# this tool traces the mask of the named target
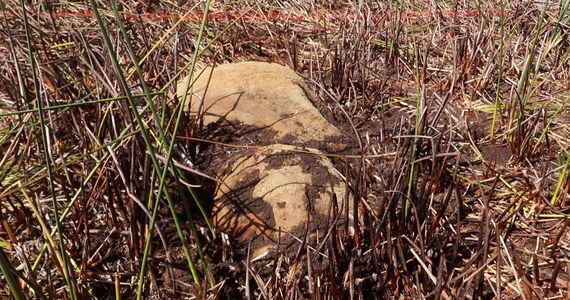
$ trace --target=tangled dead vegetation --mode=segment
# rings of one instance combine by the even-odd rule
[[[113,2],[7,2],[0,3],[0,105],[2,109],[0,132],[0,255],[2,295],[54,298],[114,297],[175,298],[253,297],[266,299],[403,298],[565,299],[569,288],[568,188],[569,145],[568,108],[570,80],[568,25],[570,17],[568,1],[503,1],[501,5],[465,2],[269,1],[210,2],[208,24],[200,26],[204,2],[124,2],[113,8]],[[277,248],[272,259],[253,259],[250,249],[216,228],[206,218],[211,208],[195,200],[205,197],[190,187],[204,184],[195,166],[235,150],[230,135],[205,156],[183,148],[184,143],[198,144],[195,130],[178,122],[178,112],[166,112],[177,81],[193,69],[239,61],[266,61],[288,66],[301,75],[323,104],[319,109],[347,128],[357,146],[339,168],[354,199],[352,222],[336,222],[349,212],[332,209],[324,230],[308,228],[291,249]],[[198,147],[210,145],[207,135]],[[172,139],[183,143],[170,147]]]

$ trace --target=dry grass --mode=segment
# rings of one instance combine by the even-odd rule
[[[124,1],[118,10],[140,15],[124,16],[125,27],[140,60],[144,79],[160,112],[181,71],[188,66],[196,49],[201,50],[197,66],[247,60],[271,61],[289,66],[304,76],[340,122],[357,132],[360,143],[355,154],[367,155],[397,152],[393,160],[350,159],[345,174],[358,202],[356,224],[328,224],[330,230],[318,244],[276,254],[275,260],[251,263],[246,251],[222,233],[211,230],[195,208],[189,189],[180,186],[179,173],[171,173],[167,181],[178,204],[169,206],[162,196],[156,201],[160,179],[132,109],[140,111],[154,146],[161,142],[160,129],[172,132],[170,120],[158,121],[144,107],[149,103],[109,4],[97,2],[115,50],[110,53],[88,3],[72,2],[26,3],[27,22],[20,3],[10,0],[0,3],[3,13],[0,28],[0,120],[0,235],[1,295],[54,298],[131,298],[136,295],[150,219],[149,215],[158,216],[140,297],[157,299],[171,297],[362,299],[406,298],[568,299],[570,286],[569,201],[568,197],[570,69],[568,1],[477,4],[434,1],[399,2],[337,1],[243,1],[210,3],[210,18],[203,42],[196,44],[204,2]],[[198,267],[193,279],[173,221],[173,210],[180,216],[193,261],[200,267],[198,248],[203,249],[210,272]],[[125,89],[112,62],[115,54],[129,85]],[[135,108],[124,98],[127,89],[134,96]],[[44,120],[37,113],[41,102]],[[164,148],[153,149],[165,156]],[[193,233],[193,223],[201,234]]]

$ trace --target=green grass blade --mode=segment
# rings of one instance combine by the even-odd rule
[[[557,203],[559,194],[562,192],[562,188],[563,188],[570,164],[570,154],[567,154],[567,158],[562,171],[559,176],[557,184],[551,199],[551,205],[554,205],[553,206]]]
[[[549,2],[548,0],[544,2],[543,8],[534,29],[535,34],[533,39],[529,53],[526,57],[524,68],[518,83],[516,92],[515,101],[511,108],[509,119],[509,124],[508,128],[512,128],[512,126],[516,126],[516,128],[510,136],[510,140],[515,143],[520,152],[524,151],[525,143],[526,139],[521,139],[522,135],[524,135],[522,124],[525,118],[525,114],[532,90],[535,85],[536,78],[531,78],[531,70],[536,56],[537,48],[539,44],[541,33],[542,24],[545,19],[546,12],[548,7]],[[536,70],[540,64],[540,58],[535,67]]]
[[[154,170],[159,174],[166,174],[167,170],[163,170],[159,162],[156,157],[152,143],[146,126],[131,96],[131,92],[130,91],[121,67],[115,54],[114,49],[96,4],[94,0],[90,0],[89,2],[94,13],[105,44],[109,51],[113,66],[126,95],[137,124],[141,131],[141,135],[143,139],[149,155],[153,164]],[[159,191],[164,192],[164,193],[171,211],[174,222],[191,272],[194,280],[199,285],[201,285],[200,278],[194,265],[187,240],[185,237],[182,225],[174,209],[174,203],[168,189],[164,188]],[[140,298],[142,295],[138,294]]]
[[[73,300],[77,298],[76,293],[76,285],[74,280],[69,258],[67,254],[63,233],[63,227],[60,221],[59,212],[56,195],[54,180],[53,164],[51,156],[51,148],[48,141],[47,125],[45,121],[44,108],[40,91],[39,81],[37,77],[36,62],[35,56],[33,51],[31,27],[28,21],[26,9],[24,1],[21,1],[28,51],[28,56],[32,71],[36,103],[38,110],[38,115],[40,123],[41,136],[45,162],[48,174],[48,178],[56,229],[58,234],[59,249],[63,262],[62,268],[65,281],[68,287],[69,298]]]
[[[0,270],[4,275],[4,277],[12,293],[12,297],[17,300],[22,300],[26,299],[26,298],[21,290],[19,285],[16,279],[13,275],[13,268],[8,259],[1,246],[0,249]]]
[[[504,54],[505,40],[505,25],[507,14],[504,9],[504,5],[500,5],[501,9],[501,13],[499,29],[499,48],[497,72],[497,86],[495,90],[494,106],[491,126],[490,133],[490,137],[492,141],[495,137],[495,133],[500,109],[501,89],[503,81]]]

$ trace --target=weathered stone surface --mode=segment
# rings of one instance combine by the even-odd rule
[[[341,135],[340,131],[323,117],[310,98],[312,94],[305,86],[301,77],[289,68],[278,64],[258,62],[242,62],[238,63],[221,65],[214,68],[209,67],[201,71],[195,72],[187,99],[188,104],[187,108],[191,116],[201,115],[205,125],[222,120],[228,122],[270,130],[275,133],[266,144],[282,143],[300,146],[315,146],[309,141],[319,141],[325,147],[328,140],[338,140]],[[178,85],[178,96],[181,100],[188,85],[189,78],[185,78]]]
[[[297,147],[287,145],[277,144],[263,150],[257,150],[244,155],[229,166],[226,175],[221,178],[224,184],[219,186],[216,192],[214,214],[214,223],[225,231],[235,236],[245,237],[264,236],[268,239],[275,240],[274,232],[280,228],[286,231],[292,231],[295,227],[303,225],[308,219],[309,215],[315,217],[326,216],[332,201],[333,194],[342,202],[345,194],[345,186],[343,181],[329,159],[319,155],[317,150],[308,148],[303,149],[316,154],[301,153],[296,151]]]
[[[277,240],[276,231],[280,229],[296,235],[302,234],[306,220],[321,220],[327,215],[335,195],[340,207],[345,197],[345,184],[329,159],[321,155],[319,151],[335,152],[345,148],[341,131],[327,120],[315,106],[310,92],[305,86],[301,77],[289,68],[276,64],[256,62],[244,62],[224,65],[196,72],[191,82],[186,111],[192,118],[199,118],[209,129],[208,138],[243,145],[264,146],[259,149],[218,151],[218,156],[212,158],[211,164],[203,167],[214,172],[216,177],[224,183],[217,186],[214,195],[213,219],[216,226],[234,237],[257,239],[257,243],[251,247],[258,252],[268,245],[263,242],[259,244],[259,239],[269,242]],[[187,77],[178,84],[178,99],[184,97],[189,81]]]

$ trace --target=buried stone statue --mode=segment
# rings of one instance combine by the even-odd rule
[[[346,149],[345,135],[324,116],[314,104],[316,98],[304,84],[302,78],[289,68],[278,64],[258,62],[242,62],[211,67],[195,72],[192,78],[185,78],[178,84],[177,93],[180,100],[187,94],[185,111],[190,118],[203,127],[209,139],[219,143],[217,147],[230,148],[212,153],[208,163],[200,167],[219,180],[213,192],[213,203],[212,218],[216,227],[238,239],[259,239],[253,248],[257,252],[276,242],[278,231],[294,234],[296,229],[303,229],[309,220],[317,223],[328,216],[331,208],[341,209],[346,201],[346,187],[342,177],[324,153],[337,153]]]

